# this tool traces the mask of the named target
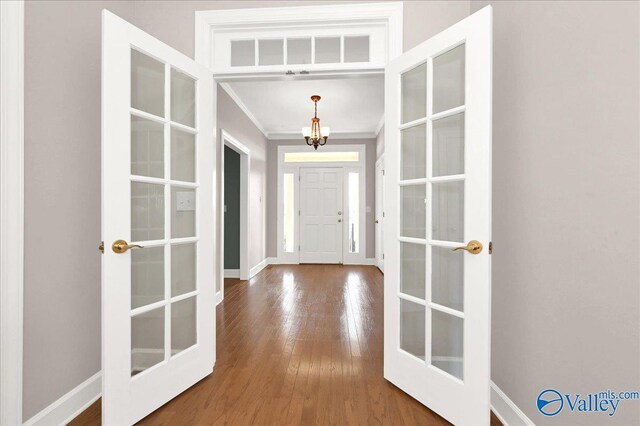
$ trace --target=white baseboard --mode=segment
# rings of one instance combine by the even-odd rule
[[[269,258],[265,258],[260,262],[256,265],[250,269],[249,275],[249,279],[250,279],[265,268],[267,265],[268,267],[269,261],[268,263]]]
[[[358,263],[350,263],[348,264],[357,265],[362,265],[375,266],[376,264],[376,259],[374,258],[365,258],[365,259]]]
[[[534,424],[516,404],[491,380],[490,386],[491,390],[491,409],[502,423],[505,426],[530,426]]]
[[[238,269],[225,269],[224,272],[224,278],[239,278],[240,276],[240,270]]]
[[[65,425],[81,413],[97,400],[101,394],[101,372],[98,372],[34,416],[24,423],[25,426],[38,425]]]

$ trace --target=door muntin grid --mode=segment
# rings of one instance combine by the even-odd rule
[[[400,279],[398,284],[399,332],[398,349],[418,361],[447,374],[458,380],[463,380],[464,362],[464,254],[450,249],[466,241],[464,230],[465,194],[465,44],[461,43],[401,72],[398,80],[400,97],[398,134],[400,142],[399,216],[398,229]],[[419,202],[424,193],[424,208]],[[424,149],[418,145],[423,142]]]
[[[131,377],[173,360],[174,356],[197,345],[197,303],[199,292],[197,263],[198,249],[198,182],[197,157],[198,143],[197,78],[132,47],[131,105],[130,110],[132,131],[131,166],[130,175],[131,187],[131,244],[138,244],[144,247],[130,251],[132,257],[131,270]]]

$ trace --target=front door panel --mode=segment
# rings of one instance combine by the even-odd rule
[[[491,9],[487,7],[446,30],[389,63],[385,75],[386,192],[385,197],[385,342],[384,377],[454,424],[489,424],[490,304],[491,175]]]
[[[300,263],[329,263],[336,264],[342,262],[342,235],[344,214],[343,213],[343,168],[300,168]]]

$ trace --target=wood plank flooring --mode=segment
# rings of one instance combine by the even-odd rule
[[[141,421],[145,425],[323,425],[342,424],[357,425],[395,424],[447,425],[446,421],[385,380],[383,374],[383,276],[377,268],[368,266],[308,265],[281,265],[268,267],[249,281],[225,280],[225,300],[217,308],[217,362],[213,373]],[[73,425],[100,425],[100,400],[73,421]]]

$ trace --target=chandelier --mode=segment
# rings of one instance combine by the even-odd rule
[[[311,127],[305,127],[302,129],[302,133],[308,146],[313,146],[316,151],[318,146],[322,146],[326,144],[330,131],[330,127],[320,127],[320,120],[317,116],[317,102],[322,98],[318,95],[314,95],[310,97],[314,103],[315,113],[312,119]]]

